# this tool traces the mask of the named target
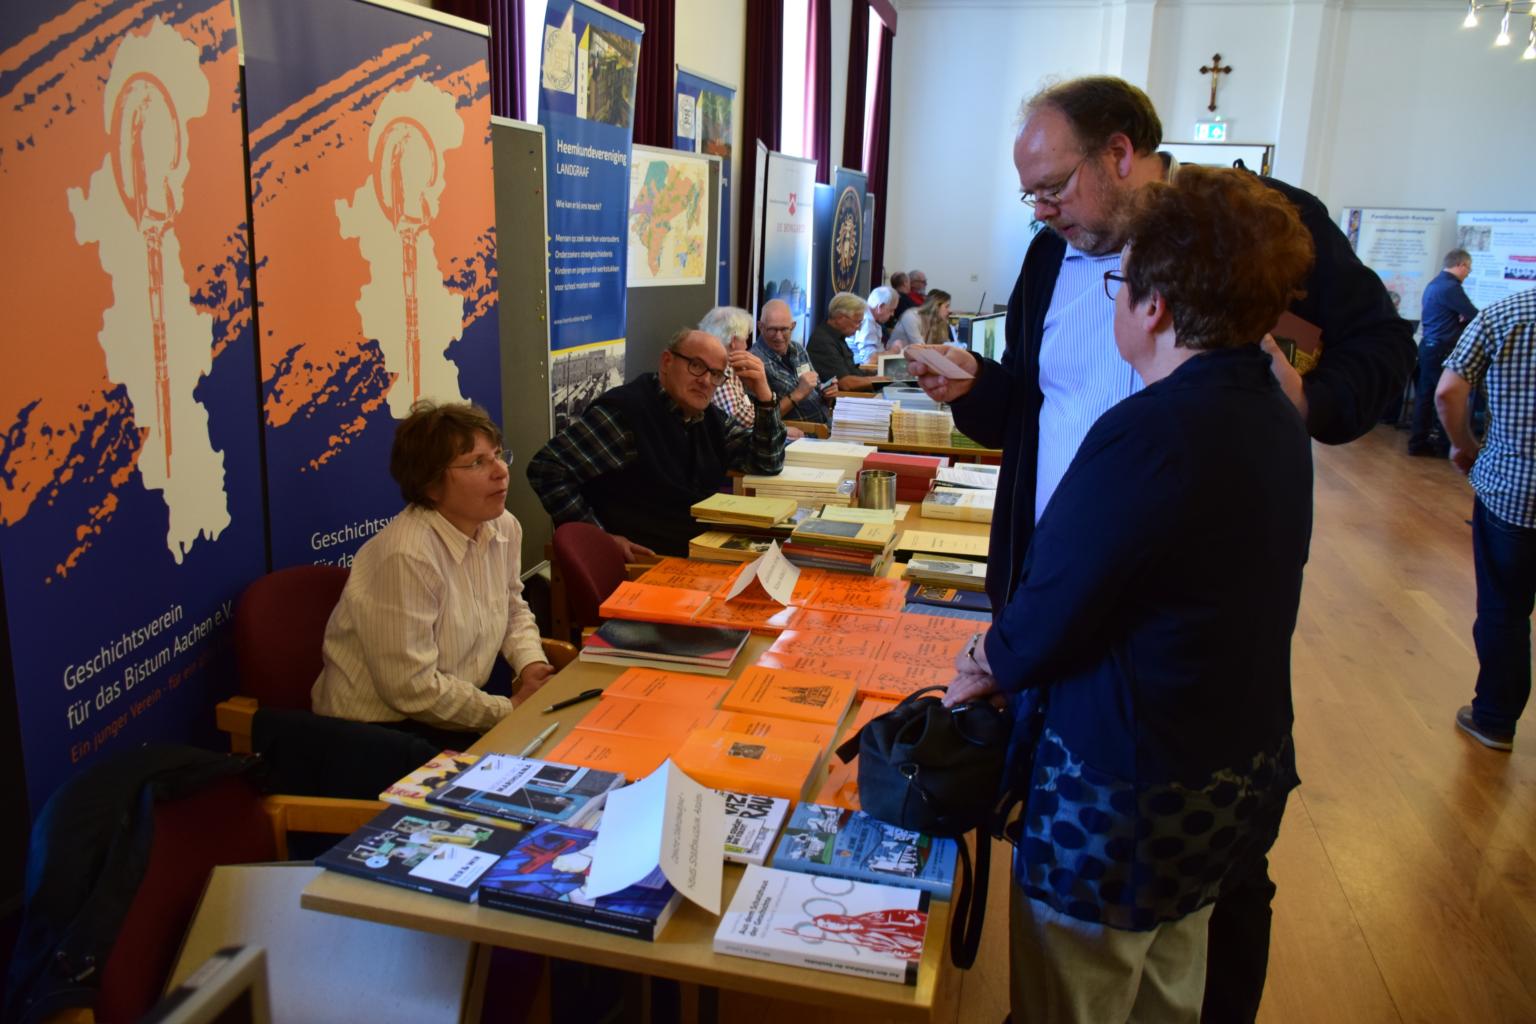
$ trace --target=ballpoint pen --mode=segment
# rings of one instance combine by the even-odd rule
[[[523,748],[519,752],[518,756],[527,757],[533,754],[558,728],[559,723],[551,723],[536,736]]]
[[[589,689],[569,698],[554,703],[544,708],[542,713],[547,714],[602,695],[603,690],[599,688]]]

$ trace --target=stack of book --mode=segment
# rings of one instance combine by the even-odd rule
[[[760,496],[754,497],[716,493],[690,507],[690,514],[700,522],[735,527],[770,528],[793,517],[798,507],[794,499]]]
[[[948,457],[938,456],[892,453],[880,453],[870,456],[866,461],[864,469],[884,469],[896,473],[896,499],[902,502],[920,502],[925,498],[939,472],[949,466]]]
[[[820,568],[875,575],[881,574],[888,565],[898,532],[893,524],[846,522],[813,516],[801,523],[783,546],[784,557],[801,568]]]
[[[736,532],[710,531],[690,539],[689,550],[690,559],[729,563],[745,563],[753,561],[766,551],[772,543],[772,537]]]
[[[841,469],[786,465],[779,474],[771,476],[749,475],[742,478],[743,487],[757,497],[784,498],[791,499],[801,506],[813,508],[826,504],[849,505],[854,485],[848,474]]]
[[[981,450],[987,447],[977,442],[957,429],[951,432],[950,446],[954,448],[961,448]]]
[[[881,397],[887,400],[898,402],[901,408],[908,411],[924,410],[928,411],[939,410],[945,407],[929,396],[919,387],[913,384],[893,384],[882,389]]]
[[[848,442],[811,438],[807,437],[790,442],[785,448],[784,465],[826,469],[836,469],[844,471],[851,478],[863,466],[865,458],[875,450],[866,445]]]
[[[980,591],[984,589],[987,566],[985,562],[954,558],[949,559],[919,556],[913,556],[907,563],[905,577],[908,581],[923,584]]]
[[[838,401],[834,410],[830,434],[832,440],[874,443],[882,443],[890,441],[895,403],[881,399],[869,398],[845,398]]]
[[[982,464],[967,464],[965,465],[946,466],[937,471],[934,484],[946,487],[996,491],[1000,476],[1000,467],[996,465]]]
[[[950,487],[936,487],[922,502],[922,515],[931,518],[986,523],[991,523],[996,491]]]
[[[625,580],[599,605],[599,615],[605,619],[628,619],[647,622],[689,624],[709,600],[709,595],[696,590],[657,585]]]
[[[699,672],[714,675],[726,675],[749,635],[747,631],[692,625],[670,624],[613,618],[605,622],[584,641],[579,660],[625,667],[644,666]]]
[[[936,410],[911,410],[899,408],[893,412],[890,423],[892,440],[899,444],[913,444],[940,447],[947,446],[951,438],[954,428],[952,415],[948,411]]]

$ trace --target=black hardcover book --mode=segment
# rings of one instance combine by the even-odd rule
[[[474,901],[479,884],[486,872],[515,847],[523,833],[451,817],[437,817],[414,809],[390,808],[315,860],[318,865],[339,872],[467,902]]]

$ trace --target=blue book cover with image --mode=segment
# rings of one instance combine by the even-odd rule
[[[929,836],[883,823],[860,811],[827,805],[804,803],[797,805],[773,855],[773,868],[920,889],[941,900],[950,900],[958,852],[956,840]]]

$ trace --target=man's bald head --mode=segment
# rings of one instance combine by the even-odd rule
[[[795,323],[794,317],[787,303],[781,300],[773,299],[764,304],[760,312],[759,329],[764,343],[774,352],[782,354],[787,348],[790,341]]]

